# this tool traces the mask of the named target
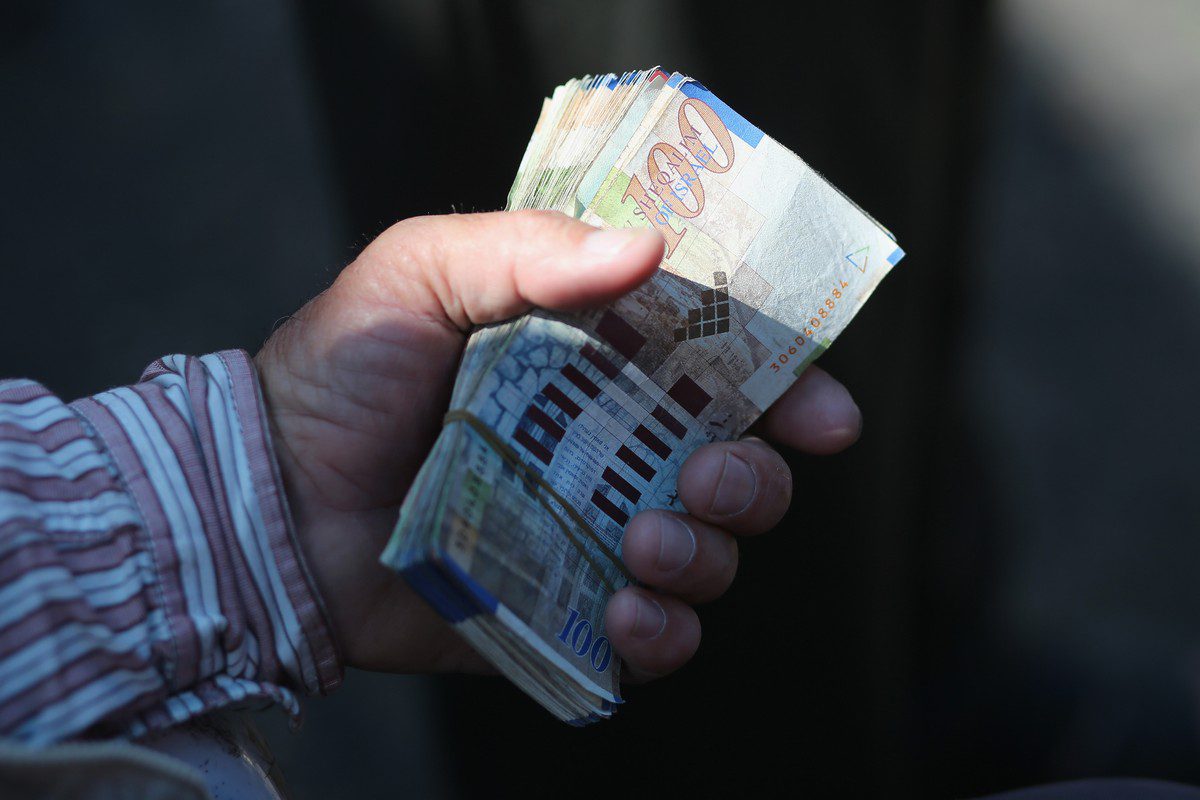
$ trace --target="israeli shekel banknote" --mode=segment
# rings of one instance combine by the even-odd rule
[[[738,437],[842,331],[902,253],[893,236],[802,161],[689,77],[655,69],[571,80],[546,100],[509,196],[508,208],[558,209],[599,227],[653,227],[666,241],[665,259],[651,281],[606,308],[568,314],[539,311],[473,332],[465,349],[444,428],[406,498],[394,533],[382,557],[501,672],[560,719],[582,725],[609,716],[620,701],[620,664],[604,631],[604,610],[612,592],[632,581],[620,561],[622,530],[635,513],[650,508],[683,510],[675,490],[677,474],[686,457],[701,444]]]

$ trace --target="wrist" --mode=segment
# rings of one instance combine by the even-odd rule
[[[317,420],[312,413],[294,410],[294,398],[308,396],[317,390],[290,371],[281,353],[273,345],[271,340],[254,358],[263,394],[265,419],[270,432],[282,489],[290,512],[298,553],[311,577],[342,663],[348,666],[363,667],[359,633],[363,616],[362,595],[369,591],[372,581],[363,579],[363,569],[380,565],[368,563],[382,547],[365,547],[355,540],[361,524],[358,518],[371,512],[338,508],[327,501],[327,494],[313,470],[314,458],[305,444],[315,435],[310,426]]]
[[[333,679],[322,678],[320,692],[327,693],[340,683],[343,662],[337,628],[328,605],[316,555],[306,541],[311,527],[307,521],[308,514],[304,500],[306,492],[295,485],[302,476],[297,470],[288,444],[289,440],[274,412],[274,377],[278,375],[277,365],[267,356],[265,348],[246,364],[246,373],[255,390],[258,430],[249,443],[257,451],[252,458],[267,463],[261,494],[268,495],[278,511],[273,514],[266,544],[290,595],[299,598],[302,607],[299,622],[305,636],[313,645],[317,660],[325,664],[324,673],[334,675]]]

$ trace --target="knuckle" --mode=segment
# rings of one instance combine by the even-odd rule
[[[427,216],[403,219],[394,223],[365,247],[350,268],[359,271],[377,271],[384,270],[391,272],[398,270],[418,273],[422,265],[434,260],[439,239],[437,218]]]
[[[392,224],[369,244],[365,252],[380,250],[388,251],[397,248],[402,248],[410,245],[412,239],[418,239],[425,238],[420,234],[428,232],[428,228],[434,223],[434,217],[426,216],[419,216],[400,220]]]

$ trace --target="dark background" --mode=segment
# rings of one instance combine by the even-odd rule
[[[1200,782],[1197,719],[1200,708],[1200,493],[1196,490],[1200,384],[1200,6],[1188,0],[1129,3],[1094,0],[901,0],[833,3],[471,2],[46,2],[9,1],[0,16],[0,374],[38,378],[69,398],[130,381],[160,354],[258,346],[279,319],[326,286],[361,247],[393,221],[410,215],[500,208],[544,94],[572,75],[660,64],[688,73],[809,162],[896,233],[909,254],[822,363],[851,388],[867,419],[862,442],[835,459],[793,457],[798,503],[776,534],[746,543],[738,584],[702,613],[706,638],[693,665],[660,684],[633,689],[616,720],[584,730],[567,729],[499,679],[350,675],[339,694],[310,704],[305,729],[290,735],[277,711],[260,716],[296,797],[476,797],[518,789],[532,796],[769,794],[948,798],[1073,777],[1128,774]]]

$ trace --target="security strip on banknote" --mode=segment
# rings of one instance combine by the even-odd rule
[[[689,454],[704,443],[734,439],[777,399],[840,333],[903,253],[889,233],[806,164],[689,77],[656,69],[572,79],[546,100],[509,195],[508,208],[558,209],[599,227],[651,227],[667,242],[664,260],[651,281],[607,307],[571,314],[539,311],[473,332],[465,349],[444,428],[409,492],[381,561],[397,571],[497,669],[561,720],[583,725],[611,715],[620,698],[620,663],[604,631],[604,609],[613,592],[632,581],[619,559],[625,523],[645,508],[684,510],[675,491],[678,470]]]

